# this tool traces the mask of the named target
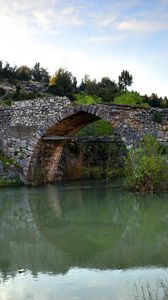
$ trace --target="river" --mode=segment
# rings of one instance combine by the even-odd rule
[[[87,300],[105,300],[168,299],[168,193],[156,195],[141,195],[124,189],[120,182],[92,181],[72,181],[40,187],[2,188],[0,192],[0,300]]]

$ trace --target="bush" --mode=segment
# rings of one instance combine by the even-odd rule
[[[4,152],[0,151],[0,161],[3,163],[4,169],[8,169],[11,165],[19,167],[18,166],[18,165],[16,161],[14,159],[6,157],[3,153]]]
[[[96,104],[100,102],[101,101],[100,98],[99,98],[95,96],[87,95],[83,93],[78,93],[80,94],[75,94],[74,97],[75,101],[73,102],[77,104],[82,104],[87,105]]]
[[[34,91],[29,91],[23,90],[18,86],[16,86],[16,92],[12,92],[5,95],[4,96],[2,99],[1,104],[1,106],[8,105],[6,106],[10,106],[12,101],[19,101],[28,100],[32,100],[36,99],[40,97],[41,98],[46,97],[46,94],[40,92]]]
[[[153,117],[153,121],[158,123],[162,123],[162,113],[159,111],[155,111]]]
[[[150,136],[145,136],[142,146],[136,149],[130,151],[126,160],[125,170],[126,178],[126,183],[133,187],[138,191],[147,192],[151,192],[164,191],[168,190],[168,158],[163,154],[162,149],[156,140],[156,139]]]
[[[148,107],[149,106],[148,104],[144,102],[144,98],[137,92],[131,91],[132,92],[127,91],[126,92],[115,98],[114,101],[115,104],[132,105]]]

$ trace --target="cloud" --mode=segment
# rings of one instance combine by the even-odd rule
[[[47,31],[52,29],[52,31],[54,27],[60,27],[64,28],[70,26],[80,26],[83,24],[83,20],[80,15],[80,9],[81,9],[80,5],[76,6],[64,5],[58,0],[50,0],[50,2],[47,0],[43,0],[35,1],[31,0],[27,1],[28,0],[22,0],[22,3],[20,3],[20,0],[12,0],[14,1],[9,0],[3,1],[5,0],[0,0],[0,8],[1,6],[0,16],[7,16],[14,20],[14,19],[18,18],[20,19],[24,19],[27,26],[36,27],[40,28]]]
[[[168,22],[161,19],[157,20],[153,19],[142,19],[144,20],[136,19],[129,19],[131,20],[127,20],[117,23],[116,26],[116,30],[121,31],[133,33],[138,34],[145,34],[145,35],[150,33],[159,31],[163,30],[168,29]]]
[[[112,34],[110,35],[94,36],[92,36],[86,39],[84,42],[94,44],[108,44],[121,42],[127,39],[127,36],[123,34],[123,35]]]
[[[156,0],[155,3],[151,2],[131,1],[122,1],[114,2],[112,6],[107,7],[99,14],[95,13],[93,16],[93,21],[97,28],[94,35],[93,34],[85,40],[88,42],[91,43],[105,43],[103,44],[111,43],[122,42],[128,39],[142,39],[159,32],[164,31],[168,29],[168,21],[167,17],[168,11],[168,4],[167,0]]]
[[[44,27],[42,28],[47,29],[49,28],[51,23],[50,14],[47,12],[35,11],[33,14],[34,17],[37,23],[37,25],[40,27]]]
[[[66,26],[70,26],[74,27],[83,25],[83,21],[78,14],[79,10],[74,7],[70,6],[67,6],[62,9],[54,8],[56,9],[39,10],[35,10],[35,12],[33,12],[34,21],[36,22],[38,26],[43,28],[46,29],[57,27],[57,28],[60,27],[64,28]]]
[[[106,14],[98,16],[96,16],[96,23],[98,26],[99,27],[104,27],[104,28],[106,27],[113,26],[117,20],[119,16],[119,14],[117,13],[113,13],[113,12],[110,14]]]

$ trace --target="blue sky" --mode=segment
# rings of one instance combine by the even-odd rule
[[[93,0],[89,1],[77,0],[0,0],[0,59],[17,65],[26,64],[32,67],[38,60],[52,74],[61,66],[66,68],[76,76],[79,81],[85,74],[89,74],[91,78],[95,78],[99,79],[104,76],[108,76],[117,81],[119,75],[123,69],[127,69],[133,76],[134,83],[132,89],[136,90],[143,94],[150,94],[154,92],[161,96],[168,95],[167,71],[168,67],[168,0]]]

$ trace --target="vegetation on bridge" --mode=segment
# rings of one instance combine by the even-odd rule
[[[0,60],[0,105],[10,105],[11,101],[16,101],[34,99],[40,97],[44,97],[49,95],[66,96],[76,103],[88,104],[101,103],[107,102],[112,104],[112,102],[122,104],[146,106],[161,107],[168,107],[168,101],[167,97],[158,97],[154,92],[151,96],[141,95],[135,91],[128,91],[128,88],[133,84],[133,77],[127,70],[123,70],[118,77],[118,82],[115,81],[108,77],[104,77],[99,81],[90,78],[89,75],[85,75],[79,84],[77,84],[77,78],[70,72],[62,67],[58,69],[52,77],[45,68],[41,67],[39,62],[35,64],[33,68],[29,68],[28,66],[24,65],[18,67],[16,66],[12,66],[8,63],[4,63]]]

